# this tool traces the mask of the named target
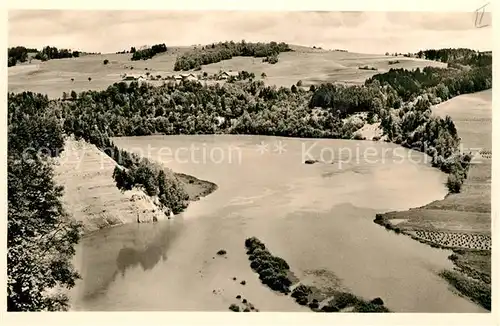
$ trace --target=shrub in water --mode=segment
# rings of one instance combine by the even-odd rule
[[[377,297],[370,301],[371,304],[380,305],[384,305],[384,304],[383,300],[379,297]]]
[[[239,312],[240,310],[239,306],[235,305],[236,304],[232,304],[229,306],[229,310],[233,311],[234,312]]]
[[[359,299],[354,295],[350,293],[344,292],[342,292],[335,295],[334,300],[336,306],[340,309],[346,308],[347,307],[356,305],[359,301]]]
[[[313,302],[309,303],[309,308],[313,309],[317,309],[319,306],[320,305],[316,302]]]
[[[338,312],[339,310],[336,306],[328,304],[324,306],[321,310],[324,312]]]
[[[301,298],[297,298],[296,302],[297,300],[297,304],[298,303],[301,305],[307,305],[308,302],[307,298],[303,297],[299,297]]]

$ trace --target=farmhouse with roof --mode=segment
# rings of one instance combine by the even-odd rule
[[[224,71],[219,74],[218,79],[227,79],[231,77],[233,77],[237,78],[239,75],[239,73],[237,72],[230,71],[228,72]]]
[[[125,75],[123,79],[125,81],[132,81],[137,80],[135,81],[144,80],[146,79],[141,75]]]

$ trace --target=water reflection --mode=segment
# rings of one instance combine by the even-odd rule
[[[159,222],[150,224],[132,224],[113,228],[113,232],[100,231],[107,232],[105,236],[92,235],[82,240],[82,254],[80,271],[82,275],[81,286],[84,301],[93,300],[106,292],[113,283],[117,281],[117,277],[124,278],[127,272],[139,268],[144,272],[151,271],[158,263],[167,261],[167,250],[176,237],[183,225],[181,217],[180,219]]]

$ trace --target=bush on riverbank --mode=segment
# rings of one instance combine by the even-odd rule
[[[491,311],[491,286],[487,284],[477,280],[462,276],[460,273],[453,271],[445,270],[440,273],[440,276],[444,278],[460,292],[466,296],[470,298],[475,302],[479,304],[486,309]]]
[[[370,301],[366,301],[350,293],[346,292],[336,292],[333,299],[323,306],[321,310],[323,312],[333,312],[340,311],[347,308],[353,308],[352,312],[369,313],[379,313],[390,312],[390,310],[384,306],[383,300],[378,297]]]
[[[230,310],[234,312],[240,312],[240,308],[239,306],[235,304],[231,304],[229,307],[229,311]]]

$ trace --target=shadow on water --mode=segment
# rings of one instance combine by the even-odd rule
[[[81,270],[82,278],[79,288],[84,291],[80,297],[85,301],[93,300],[107,292],[109,288],[119,277],[124,278],[129,271],[139,267],[144,272],[150,271],[159,263],[167,260],[167,251],[179,232],[182,221],[178,220],[174,221],[164,221],[152,224],[134,224],[117,227],[110,234],[105,229],[101,232],[109,234],[103,236],[100,231],[85,239],[86,244],[80,255],[84,266],[91,266],[95,267]]]

